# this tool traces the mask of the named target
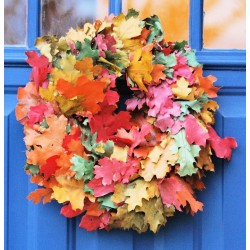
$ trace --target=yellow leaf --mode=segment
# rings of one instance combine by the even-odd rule
[[[125,190],[124,193],[124,194],[127,198],[125,199],[125,203],[128,204],[128,211],[130,211],[134,210],[136,206],[142,207],[142,200],[144,199],[148,200],[151,198],[152,198],[158,194],[159,196],[158,188],[156,182],[157,181],[147,182],[141,179],[138,179],[133,182],[127,185]]]
[[[205,169],[205,170],[214,172],[214,165],[211,159],[210,155],[212,155],[211,149],[209,145],[207,145],[206,148],[202,148],[199,153],[199,156],[197,158],[197,166],[201,169]]]
[[[166,221],[167,221],[165,215],[164,216],[164,211],[163,204],[160,198],[155,197],[148,200],[143,200],[142,205],[141,207],[136,207],[135,211],[138,212],[143,212],[144,214],[144,224],[149,225],[151,232],[152,230],[155,234],[158,231],[161,226],[165,225]]]
[[[40,87],[39,86],[39,91],[40,95],[42,98],[43,99],[47,101],[51,102],[55,100],[55,94],[56,94],[55,90],[55,86],[51,84],[49,84],[47,89]]]
[[[84,98],[78,97],[77,97],[73,99],[69,99],[63,96],[56,96],[55,99],[58,103],[58,105],[60,109],[61,112],[64,113],[65,116],[69,116],[73,114],[74,114],[79,111],[83,111],[84,110],[84,106],[82,105],[83,99]]]
[[[114,71],[114,72],[118,77],[122,75],[121,73],[121,69],[119,67],[103,58],[104,57],[101,57],[97,60],[100,62],[101,62],[105,63],[109,65],[112,71]]]
[[[57,68],[53,67],[55,68],[52,68],[51,73],[50,75],[55,85],[59,79],[64,79],[64,80],[69,82],[75,84],[77,80],[81,74],[81,72],[77,70],[76,69],[67,71],[65,70],[61,70]]]
[[[66,71],[70,71],[74,70],[74,66],[76,62],[75,56],[71,54],[68,55],[60,60],[60,65],[62,70]]]
[[[148,83],[149,85],[152,80],[151,71],[153,70],[152,59],[152,53],[148,51],[143,51],[140,49],[135,51],[134,56],[131,62],[129,67],[127,69],[128,75],[132,81],[134,81],[138,86],[141,90],[147,91],[146,86],[145,88],[144,82]]]
[[[205,124],[211,124],[213,125],[215,121],[214,116],[215,111],[219,108],[219,106],[214,100],[210,100],[205,104],[203,105],[200,115]]]
[[[155,146],[148,155],[146,159],[141,161],[141,164],[142,170],[140,174],[146,181],[151,181],[154,176],[159,179],[164,178],[166,174],[170,171],[169,165],[174,165],[176,162],[178,158],[178,154],[173,154],[170,149],[175,143],[174,139],[172,139],[168,137],[168,138],[164,139],[160,145],[159,146]]]
[[[125,15],[121,13],[121,14],[114,18],[113,20],[114,24],[114,28],[113,29],[117,36],[122,40],[131,39],[131,38],[139,36],[141,34],[142,28],[139,27],[140,21],[139,17],[132,17],[126,20]]]
[[[131,229],[135,230],[139,233],[147,231],[148,227],[148,225],[144,223],[144,217],[143,213],[137,213],[134,211],[128,211],[128,206],[129,205],[125,204],[124,205],[117,208],[117,213],[111,213],[111,217],[109,223],[110,228],[122,228],[126,230]]]
[[[129,149],[128,146],[122,147],[116,146],[115,144],[113,151],[113,152],[110,158],[112,159],[114,158],[120,161],[127,162],[128,150]]]
[[[70,202],[73,210],[80,209],[82,209],[84,205],[85,192],[83,190],[83,186],[84,184],[82,180],[81,181],[73,179],[69,179],[62,175],[57,177],[56,178],[56,179],[61,186],[62,187],[55,186],[52,188],[54,192],[53,191],[52,197],[58,201],[58,203]]]
[[[84,38],[91,39],[95,36],[96,31],[93,25],[89,23],[85,23],[83,29],[82,29],[78,27],[77,28],[76,30],[72,28],[70,28],[68,32],[66,34],[66,40],[75,42],[80,41],[78,42],[84,43]]]
[[[194,95],[192,93],[191,95],[192,89],[193,88],[189,87],[189,83],[185,78],[181,77],[176,83],[177,87],[173,88],[172,89],[173,92],[177,99],[193,100],[194,99]]]

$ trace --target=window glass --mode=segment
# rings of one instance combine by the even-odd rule
[[[4,3],[4,44],[7,45],[24,45],[26,44],[27,24],[27,0],[5,0]]]
[[[140,12],[140,16],[142,19],[150,16],[155,14],[159,17],[163,27],[165,33],[165,37],[166,41],[177,41],[188,40],[189,30],[189,0],[153,0],[155,1],[149,0],[124,0],[123,3],[123,12],[127,12],[128,9],[133,8]]]
[[[246,49],[245,31],[246,33],[246,4],[245,0],[204,0],[204,48],[213,49]]]
[[[102,19],[108,15],[108,0],[70,0],[72,1],[64,0],[42,0],[42,6],[41,31],[42,35],[55,35],[60,36],[64,35],[70,28],[82,27],[84,23],[88,22],[92,23],[95,19]]]

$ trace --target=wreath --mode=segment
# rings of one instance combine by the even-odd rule
[[[27,62],[32,68],[29,83],[23,88],[18,89],[18,103],[16,107],[16,117],[24,126],[27,161],[25,167],[26,173],[31,175],[30,181],[41,186],[26,197],[35,203],[56,201],[63,204],[60,213],[69,218],[82,215],[80,226],[88,231],[99,229],[133,229],[141,233],[149,229],[156,233],[176,211],[194,214],[203,210],[203,204],[195,198],[195,190],[201,190],[205,187],[202,179],[207,171],[214,171],[214,165],[211,159],[213,153],[220,158],[230,159],[233,148],[238,146],[233,138],[221,138],[212,127],[215,121],[214,114],[218,108],[218,104],[209,98],[216,98],[219,87],[212,85],[217,79],[211,75],[204,77],[202,73],[202,66],[196,60],[195,51],[190,48],[186,42],[166,42],[163,37],[163,30],[157,15],[140,20],[136,11],[132,9],[127,14],[111,15],[102,21],[96,20],[93,24],[87,23],[81,28],[70,29],[64,37],[46,36],[37,38],[35,46],[40,50],[41,56],[35,51],[26,52]]]

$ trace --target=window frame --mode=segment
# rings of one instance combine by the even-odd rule
[[[196,50],[198,61],[206,67],[211,68],[215,67],[220,68],[235,68],[246,69],[246,50],[234,49],[229,50],[207,49],[203,49],[203,0],[190,0],[189,30],[189,43],[191,47]],[[12,66],[27,67],[25,51],[30,50],[36,50],[34,43],[37,37],[40,36],[40,12],[41,8],[40,4],[40,0],[27,0],[27,46],[21,46],[17,45],[9,46],[8,45],[4,47],[4,62],[5,66],[10,67]],[[118,14],[122,11],[122,0],[109,0],[109,13]]]

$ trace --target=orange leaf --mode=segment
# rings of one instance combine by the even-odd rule
[[[33,203],[38,204],[41,200],[43,197],[43,204],[50,202],[51,200],[52,189],[50,188],[39,188],[32,192],[27,196],[27,199],[32,200],[33,198]]]
[[[36,132],[33,127],[31,128],[26,125],[24,130],[26,135],[24,139],[27,147],[32,146],[34,147],[34,150],[27,151],[26,154],[28,159],[28,163],[42,165],[46,163],[46,159],[50,157],[55,155],[59,155],[65,151],[62,146],[62,143],[66,133],[67,118],[61,114],[60,118],[55,115],[50,115],[46,120],[49,127],[47,129],[43,129],[43,131]]]
[[[82,61],[77,61],[74,66],[75,68],[76,69],[80,71],[85,75],[91,80],[95,79],[94,78],[94,76],[98,76],[101,72],[102,71],[102,67],[99,65],[97,65],[93,66],[93,62],[92,58],[86,57],[81,60]]]
[[[207,76],[208,77],[203,77],[202,74],[202,68],[197,68],[194,73],[194,76],[199,83],[200,86],[208,96],[208,97],[212,98],[217,97],[217,93],[220,88],[221,87],[216,87],[212,84],[216,81],[217,81],[217,78],[211,75]]]
[[[87,78],[88,77],[84,75],[80,77],[79,77],[75,85],[74,85],[69,82],[62,79],[59,79],[56,87],[59,93],[69,99],[79,96],[83,96],[84,100],[82,104],[86,109],[86,111],[90,111],[92,114],[96,114],[100,109],[100,105],[99,107],[98,103],[102,102],[104,98],[104,94],[103,92],[106,85],[106,83],[101,81],[94,80],[92,81]]]
[[[158,84],[160,83],[160,80],[164,80],[166,79],[166,75],[161,71],[164,71],[166,69],[164,65],[162,64],[155,64],[151,73],[151,75],[153,79],[154,82]]]

